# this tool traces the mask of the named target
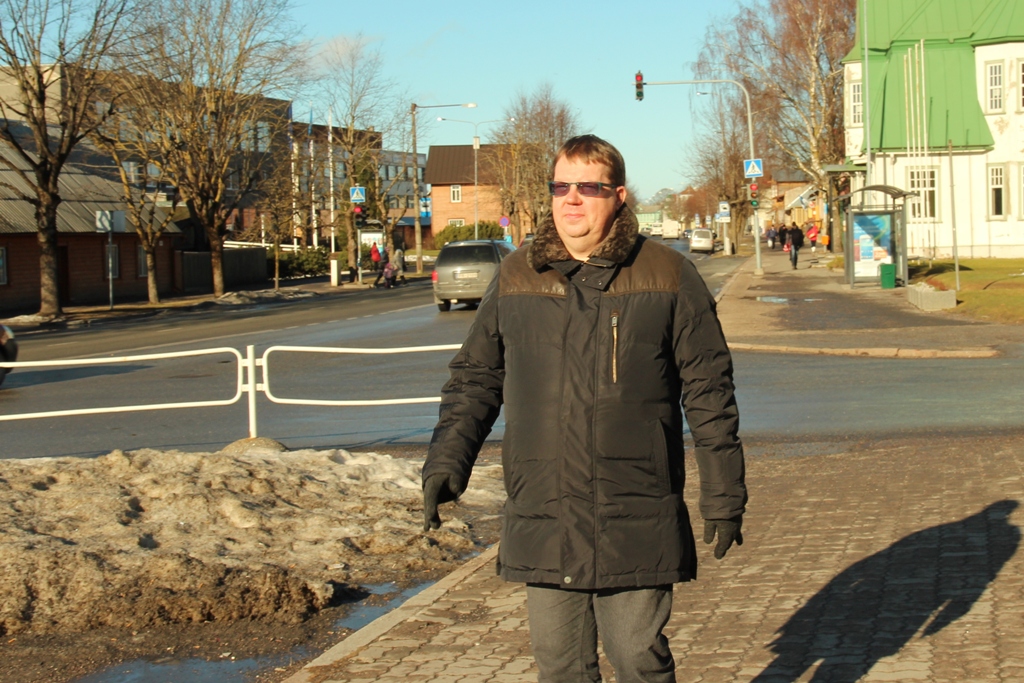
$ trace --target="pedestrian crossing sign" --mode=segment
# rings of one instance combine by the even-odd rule
[[[750,178],[759,177],[763,177],[763,167],[761,159],[744,160],[744,169],[745,177]]]
[[[350,203],[364,203],[366,200],[365,187],[361,186],[352,186],[350,189]]]

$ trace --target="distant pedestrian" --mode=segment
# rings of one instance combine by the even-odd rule
[[[394,286],[395,280],[395,265],[389,261],[383,266],[382,273],[383,276],[385,289],[390,289]]]
[[[405,284],[405,278],[404,274],[405,264],[405,254],[403,249],[399,246],[397,246],[394,253],[394,257],[392,260],[395,270],[396,283],[399,281],[403,284]]]
[[[370,252],[370,256],[372,263],[372,268],[376,271],[380,269],[381,259],[381,254],[379,249],[375,241],[372,244]]]
[[[390,265],[386,248],[380,252],[378,265],[380,266],[377,271],[377,275],[374,282],[374,287],[377,287],[380,282],[385,276],[385,271],[388,265]],[[385,281],[385,288],[389,287]]]
[[[804,234],[798,225],[794,222],[787,232],[787,243],[790,248],[789,252],[792,269],[797,269],[798,253],[799,249],[804,245]]]
[[[818,239],[819,233],[819,229],[816,223],[812,223],[810,228],[807,230],[806,235],[807,240],[809,241],[812,248],[812,253],[816,253],[816,244]]]
[[[774,250],[776,241],[779,234],[773,224],[767,231],[766,236],[769,249]]]
[[[788,229],[784,223],[780,227],[778,233],[778,240],[783,247],[784,252],[789,250],[786,247],[788,246]]]

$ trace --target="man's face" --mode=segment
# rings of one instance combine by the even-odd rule
[[[552,197],[552,208],[553,218],[557,231],[563,242],[572,251],[574,245],[593,248],[607,236],[619,208],[625,200],[626,192],[625,187],[606,188],[596,197],[580,196],[577,185],[572,185],[565,197]],[[555,164],[553,181],[566,183],[591,182],[611,183],[609,168],[602,164],[562,158]]]

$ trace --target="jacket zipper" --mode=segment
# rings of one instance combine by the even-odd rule
[[[612,348],[612,376],[613,384],[617,384],[617,359],[618,337],[619,315],[619,311],[612,311],[611,318],[613,347]]]

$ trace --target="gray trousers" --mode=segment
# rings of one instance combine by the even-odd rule
[[[539,683],[600,683],[597,649],[597,639],[600,632],[604,651],[614,669],[618,683],[675,683],[674,661],[662,631],[670,616],[672,604],[672,587],[576,591],[537,585],[527,585],[527,599],[532,650],[539,670]]]

